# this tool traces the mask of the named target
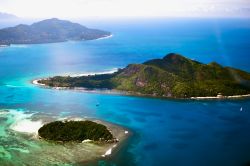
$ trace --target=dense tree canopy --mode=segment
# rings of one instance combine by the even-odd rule
[[[95,141],[105,141],[112,140],[113,136],[106,126],[90,121],[68,121],[64,122],[60,121],[56,121],[44,125],[44,126],[40,128],[38,132],[39,136],[47,140],[57,141],[61,141],[65,142],[70,141],[82,141],[88,139]]]

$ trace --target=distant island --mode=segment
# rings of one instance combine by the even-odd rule
[[[73,23],[69,21],[56,19],[57,18],[51,18],[53,19],[49,19],[34,23],[31,25],[27,25],[21,24],[14,27],[4,28],[5,29],[0,29],[0,45],[21,44],[30,44],[49,43],[62,42],[70,40],[78,41],[83,40],[93,40],[95,39],[107,37],[111,35],[111,33],[106,31],[95,29],[91,29],[81,25],[77,23]]]
[[[44,139],[47,140],[59,142],[68,142],[70,141],[81,142],[85,140],[89,140],[101,142],[106,142],[113,143],[115,140],[113,136],[106,126],[96,123],[95,122],[86,120],[87,121],[56,121],[48,123],[41,127],[38,131],[39,136]]]
[[[146,95],[159,97],[180,98],[193,98],[197,97],[220,98],[227,96],[236,96],[241,97],[242,95],[249,96],[250,92],[250,73],[237,69],[229,67],[224,67],[215,62],[204,64],[194,60],[189,59],[181,55],[175,53],[171,53],[160,59],[155,59],[147,61],[142,64],[129,64],[125,69],[120,69],[116,72],[111,74],[104,74],[75,77],[67,76],[57,76],[45,79],[41,79],[37,81],[39,84],[51,87],[63,87],[70,88],[81,87],[89,89],[107,89],[123,91],[138,95]]]
[[[18,17],[12,14],[0,12],[0,21],[1,21],[5,20],[3,21],[9,20],[13,20],[20,19]]]

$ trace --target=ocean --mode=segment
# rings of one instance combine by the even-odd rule
[[[49,145],[40,143],[14,130],[30,125],[34,127],[40,123],[39,118],[46,116],[61,117],[70,116],[95,118],[119,125],[129,130],[131,136],[107,158],[100,158],[89,163],[74,163],[78,165],[105,165],[128,166],[132,165],[145,166],[161,165],[180,166],[186,165],[199,166],[215,166],[219,165],[236,166],[243,165],[250,161],[250,99],[224,100],[206,100],[202,101],[165,99],[129,96],[114,94],[89,93],[76,91],[47,89],[32,85],[31,81],[38,78],[59,75],[82,74],[112,71],[122,68],[131,63],[140,63],[153,58],[160,58],[171,52],[179,53],[189,58],[205,63],[209,63],[215,61],[223,65],[238,68],[250,72],[250,19],[244,19],[158,18],[151,19],[97,20],[77,20],[83,25],[90,27],[111,31],[114,36],[105,39],[89,41],[71,41],[60,43],[25,45],[15,45],[0,48],[0,165],[22,165],[32,159],[41,165],[45,165],[55,160],[55,164],[66,165],[75,162],[71,157],[67,162],[61,162],[52,157],[47,159],[46,153],[39,157],[38,152],[42,153]],[[29,121],[29,117],[37,113],[37,121]],[[6,27],[4,23],[0,27]]]

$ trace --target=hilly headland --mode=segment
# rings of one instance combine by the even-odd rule
[[[140,64],[130,64],[126,67],[111,74],[101,74],[77,77],[65,76],[57,76],[49,78],[41,79],[37,81],[39,84],[51,87],[57,87],[72,88],[81,87],[90,90],[101,89],[105,89],[123,91],[133,94],[140,95],[145,95],[158,97],[179,98],[218,98],[239,96],[240,97],[249,96],[250,92],[250,73],[230,67],[225,67],[215,62],[206,64],[193,60],[187,58],[179,54],[171,53],[165,56],[161,59],[153,59]]]

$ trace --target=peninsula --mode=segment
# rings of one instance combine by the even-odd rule
[[[81,25],[77,23],[73,23],[69,21],[56,19],[57,18],[51,18],[53,19],[49,19],[34,23],[31,25],[27,25],[21,24],[14,27],[4,28],[5,29],[0,29],[0,45],[21,44],[30,44],[49,43],[62,42],[70,40],[78,41],[83,40],[92,40],[106,37],[111,36],[111,33],[106,31],[95,29],[91,29]]]
[[[51,87],[64,87],[69,88],[82,87],[88,89],[105,89],[125,91],[133,94],[154,96],[158,97],[181,98],[207,97],[240,96],[248,96],[250,93],[250,73],[237,69],[229,67],[224,67],[215,62],[204,64],[194,60],[189,59],[181,55],[175,53],[171,53],[160,59],[155,59],[147,61],[142,64],[131,64],[124,68],[120,69],[116,72],[111,74],[104,74],[75,77],[67,76],[59,76],[43,79],[37,81],[39,84]]]

